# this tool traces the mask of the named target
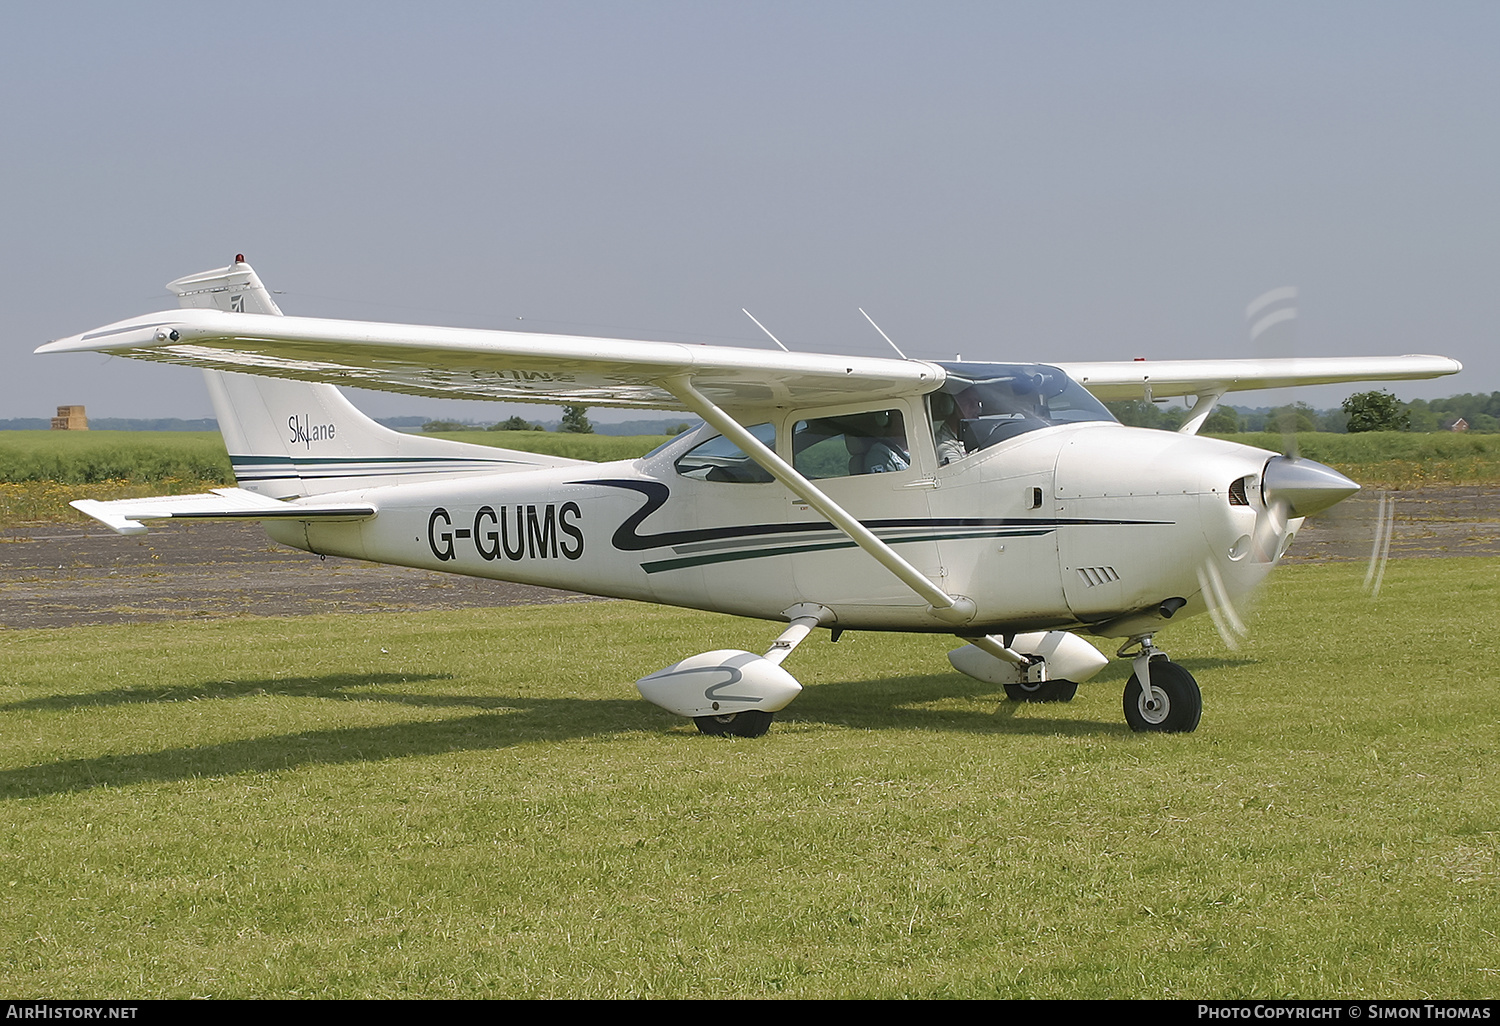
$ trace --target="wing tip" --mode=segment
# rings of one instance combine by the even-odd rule
[[[139,535],[148,533],[148,528],[138,521],[109,511],[106,503],[98,500],[81,499],[71,501],[69,505],[121,535]]]

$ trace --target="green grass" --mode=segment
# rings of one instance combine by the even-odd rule
[[[38,522],[91,523],[90,519],[68,507],[71,500],[82,498],[105,500],[163,494],[188,494],[233,484],[233,476],[222,439],[217,432],[51,431],[0,431],[0,529]]]
[[[233,482],[232,472],[222,439],[217,432],[49,431],[0,431],[0,483],[51,482],[62,484],[95,484],[114,481],[140,483],[177,480],[212,480],[226,485]],[[602,462],[637,458],[666,441],[671,436],[619,436],[541,432],[496,432],[474,431],[424,436]]]
[[[64,484],[95,484],[112,481],[143,483],[175,479],[232,482],[232,472],[222,439],[217,432],[51,431],[0,431],[0,483],[49,482]]]
[[[339,996],[1490,997],[1500,974],[1500,755],[1493,656],[1500,615],[1500,561],[1449,559],[1392,562],[1379,604],[1358,597],[1358,566],[1284,567],[1254,614],[1255,642],[1227,654],[1204,621],[1177,626],[1160,640],[1204,685],[1204,723],[1195,735],[1131,735],[1119,702],[1127,666],[1115,663],[1068,706],[1017,705],[947,667],[945,638],[818,633],[787,662],[808,688],[762,740],[713,739],[635,697],[630,681],[689,653],[723,646],[764,650],[773,626],[622,602],[434,614],[224,620],[4,633],[7,656],[0,682],[0,990],[62,997]]]
[[[168,494],[194,494],[226,485],[221,479],[171,479],[143,482],[112,480],[90,485],[66,484],[50,481],[0,482],[0,529],[43,523],[66,523],[93,524],[93,520],[67,505],[74,499],[110,500]]]
[[[92,523],[88,518],[69,507],[68,502],[81,498],[106,500],[164,494],[187,494],[235,484],[223,442],[217,432],[98,432],[0,431],[0,529],[38,522]],[[619,436],[526,432],[485,432],[480,431],[431,436],[600,462],[637,458],[666,441],[669,436]]]
[[[501,431],[471,431],[450,433],[435,433],[428,436],[576,459],[604,462],[638,458],[669,440],[673,436],[621,436],[551,432]]]
[[[1479,485],[1500,483],[1500,435],[1477,435],[1442,432],[1427,434],[1384,432],[1343,434],[1303,432],[1296,435],[1299,454],[1334,467],[1367,487],[1408,488],[1426,485]],[[1216,437],[1281,452],[1285,444],[1284,436],[1274,433],[1243,433]]]
[[[234,484],[229,462],[218,434],[209,432],[79,432],[19,431],[0,433],[0,529],[37,521],[86,523],[87,519],[66,505],[77,498],[112,499],[157,494],[181,494]],[[1500,483],[1500,435],[1370,433],[1359,435],[1308,433],[1298,436],[1302,454],[1333,466],[1368,487],[1409,488],[1423,485]],[[470,431],[430,436],[600,462],[637,458],[668,440],[668,436],[618,436],[531,432]],[[1284,438],[1274,434],[1241,434],[1220,437],[1280,451]]]

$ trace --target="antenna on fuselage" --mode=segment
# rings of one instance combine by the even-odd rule
[[[789,352],[791,351],[773,334],[746,309],[742,307],[742,311],[748,317],[774,342],[784,351]]]
[[[908,359],[905,355],[879,326],[862,308],[858,308],[860,312],[865,318],[895,351],[904,360]]]

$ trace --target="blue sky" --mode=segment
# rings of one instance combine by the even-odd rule
[[[209,416],[210,406],[195,372],[99,357],[30,355],[41,342],[171,303],[161,284],[246,254],[289,313],[769,346],[739,309],[746,306],[794,350],[881,354],[889,351],[855,310],[863,305],[910,356],[1048,360],[1255,356],[1243,322],[1246,303],[1273,286],[1299,286],[1296,350],[1310,356],[1438,352],[1466,363],[1460,377],[1393,386],[1404,399],[1500,389],[1495,280],[1500,263],[1500,6],[1492,3],[866,3],[9,4],[0,9],[0,347],[0,417],[48,416],[59,403],[86,403],[92,416]],[[355,400],[374,413],[555,417],[548,407],[473,408],[363,392]],[[1353,389],[1333,387],[1295,396],[1325,407]]]

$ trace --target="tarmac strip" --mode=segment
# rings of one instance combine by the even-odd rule
[[[332,612],[353,613],[402,612],[590,601],[591,597],[557,590],[316,555],[276,545],[254,523],[202,522],[165,525],[142,536],[122,537],[100,526],[43,524],[0,532],[0,627],[31,628],[240,616],[297,616]],[[1390,557],[1500,556],[1500,487],[1426,488],[1388,494],[1396,510]],[[1376,534],[1381,493],[1366,491],[1305,522],[1286,562],[1311,563],[1369,559]]]

